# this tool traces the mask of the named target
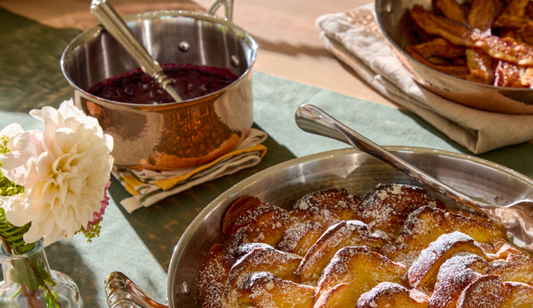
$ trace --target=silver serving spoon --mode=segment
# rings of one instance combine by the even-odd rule
[[[93,0],[90,9],[91,13],[114,38],[123,46],[138,63],[143,71],[154,79],[159,85],[163,89],[177,102],[182,102],[183,100],[172,86],[171,82],[168,77],[164,74],[163,70],[157,61],[156,61],[150,56],[146,50],[137,40],[124,21],[111,5],[106,2],[106,0]]]
[[[299,107],[295,115],[296,122],[301,129],[307,132],[335,139],[346,143],[381,160],[394,167],[428,187],[432,188],[443,195],[459,203],[467,206],[484,216],[503,222],[514,244],[533,254],[533,200],[523,200],[505,205],[496,205],[471,197],[440,181],[381,147],[368,139],[347,127],[318,108],[312,105],[304,104]]]

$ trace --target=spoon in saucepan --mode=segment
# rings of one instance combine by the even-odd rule
[[[533,200],[522,200],[505,205],[496,205],[471,197],[440,181],[381,147],[368,139],[347,127],[318,108],[312,105],[304,104],[299,107],[295,115],[297,125],[303,130],[307,132],[331,138],[344,142],[385,162],[426,186],[459,203],[467,206],[484,216],[499,221],[503,223],[515,244],[533,254]]]
[[[111,5],[104,0],[93,0],[90,9],[91,13],[114,38],[123,46],[138,63],[143,71],[154,79],[159,85],[163,89],[177,102],[182,102],[183,100],[172,86],[171,82],[168,77],[164,74],[163,70],[157,61],[152,58],[146,50],[137,40],[124,21]]]

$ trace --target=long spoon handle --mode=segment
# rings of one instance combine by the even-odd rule
[[[400,158],[394,155],[368,139],[339,122],[320,109],[312,105],[304,104],[299,107],[295,115],[296,122],[301,129],[307,132],[335,139],[348,144],[381,160],[394,167],[423,184],[434,189],[440,193],[477,211],[487,217],[487,214],[478,207],[479,202],[449,186],[437,180],[428,174]]]
[[[90,11],[109,33],[125,48],[138,63],[143,71],[154,79],[162,89],[166,90],[176,102],[182,102],[183,100],[172,86],[171,82],[165,74],[159,63],[152,58],[141,44],[137,40],[124,21],[111,5],[106,2],[106,0],[93,0],[91,4]]]

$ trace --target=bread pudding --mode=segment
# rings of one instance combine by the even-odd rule
[[[500,223],[454,207],[447,207],[442,200],[430,198],[424,188],[403,184],[381,184],[359,197],[343,189],[330,189],[307,194],[295,202],[290,210],[266,203],[253,196],[242,197],[234,202],[223,220],[222,230],[226,237],[225,241],[212,247],[200,272],[197,293],[199,305],[206,308],[245,307],[329,308],[426,307],[436,308],[445,307],[533,307],[533,257],[508,241],[505,227]]]

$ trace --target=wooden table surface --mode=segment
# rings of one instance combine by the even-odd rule
[[[317,17],[329,13],[343,12],[371,2],[371,0],[343,0],[329,1],[287,0],[235,0],[234,5],[234,22],[246,30],[258,43],[259,47],[257,59],[254,69],[262,72],[342,93],[347,95],[390,106],[395,106],[392,102],[380,95],[350,69],[342,64],[326,50],[319,36],[320,31],[314,24]],[[54,27],[70,27],[86,30],[98,24],[97,20],[91,15],[89,9],[91,0],[0,0],[0,6],[13,12]],[[211,0],[111,0],[109,1],[121,15],[135,14],[155,10],[176,9],[205,12],[210,6]],[[217,15],[223,16],[223,8],[219,8]]]

